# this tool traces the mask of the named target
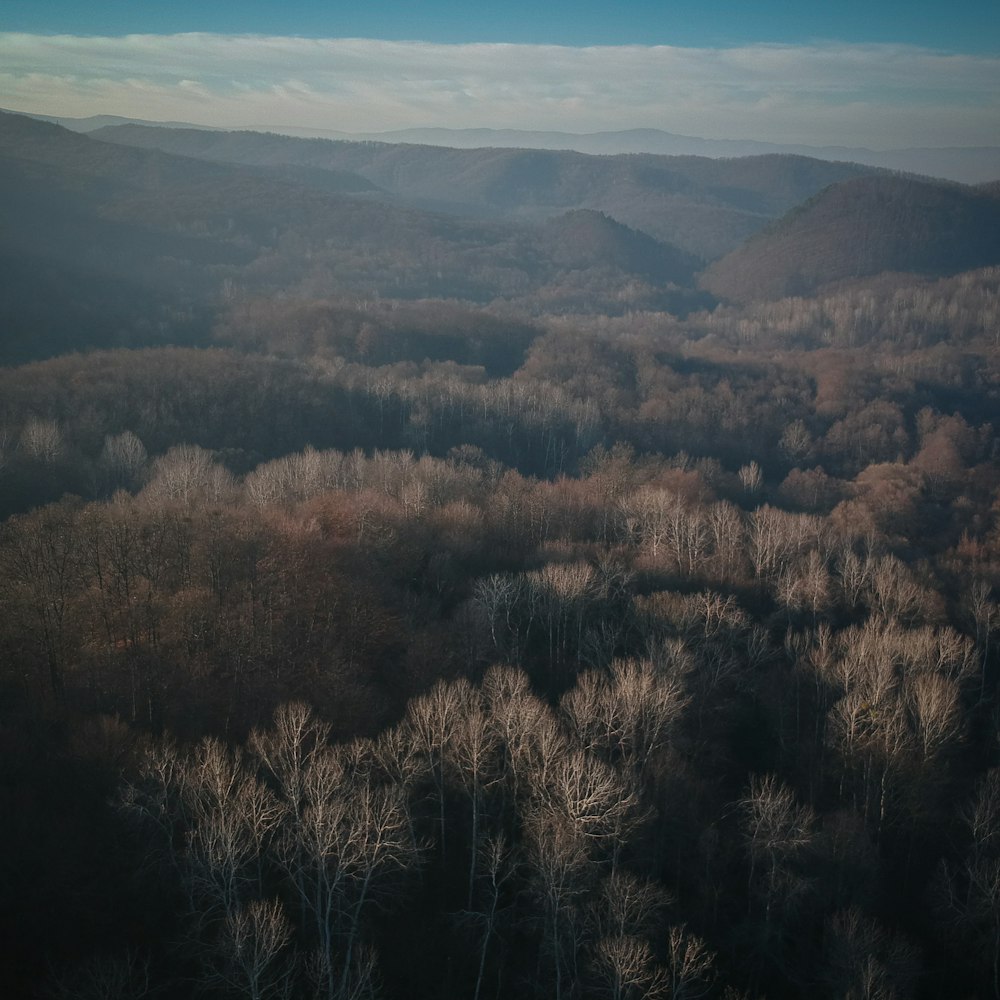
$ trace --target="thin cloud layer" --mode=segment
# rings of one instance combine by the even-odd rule
[[[1000,128],[1000,58],[951,54],[905,46],[818,43],[806,46],[758,45],[722,49],[624,46],[578,48],[545,45],[465,44],[194,34],[97,37],[0,33],[0,104],[12,109],[67,116],[107,114],[237,127],[295,126],[350,131],[372,131],[417,126],[559,129],[580,132],[647,126],[701,136],[874,147],[996,144]]]

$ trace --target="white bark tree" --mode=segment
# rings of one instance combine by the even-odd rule
[[[653,755],[667,744],[671,732],[688,702],[678,675],[657,670],[651,660],[617,660],[612,664],[609,676],[594,672],[585,673],[578,678],[577,685],[563,696],[561,708],[582,748],[599,753],[606,760],[623,763],[641,773]]]
[[[210,988],[219,988],[250,1000],[276,1000],[292,996],[294,966],[286,953],[292,936],[292,929],[278,900],[253,900],[239,907],[225,918],[217,938],[204,957],[205,967],[204,985]]]
[[[809,808],[798,804],[792,791],[773,775],[752,776],[747,795],[739,803],[742,816],[742,828],[749,860],[748,890],[752,898],[757,898],[763,904],[765,928],[770,928],[778,905],[784,908],[786,918],[808,887],[801,869],[803,859],[812,846],[815,838],[813,814]]]

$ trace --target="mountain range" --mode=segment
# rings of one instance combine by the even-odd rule
[[[739,246],[745,239],[831,183],[872,172],[872,168],[798,157],[774,155],[721,160],[698,157],[669,157],[644,154],[597,156],[569,151],[484,148],[464,150],[435,146],[295,138],[273,134],[119,126],[101,128],[89,134],[100,140],[183,156],[268,169],[298,169],[334,171],[360,176],[389,196],[414,208],[482,218],[538,221],[571,209],[585,208],[599,211],[703,259],[713,259]]]
[[[716,304],[811,294],[833,284],[894,272],[929,279],[1000,264],[1000,184],[968,185],[899,175],[879,168],[780,154],[729,159],[645,154],[591,155],[566,150],[476,149],[287,137],[273,134],[107,124],[85,134],[25,116],[0,113],[0,309],[0,361],[26,360],[72,349],[156,343],[206,343],[220,315],[234,303],[281,299],[291,301],[448,299],[529,316],[549,313],[663,311],[679,316]]]
[[[428,127],[358,133],[339,130],[276,125],[237,129],[241,131],[266,131],[295,137],[443,146],[454,148],[509,148],[567,150],[598,155],[630,153],[727,158],[777,154],[804,156],[831,161],[846,162],[974,184],[1000,179],[1000,146],[966,147],[914,147],[879,150],[835,145],[813,146],[797,143],[777,143],[748,139],[714,139],[684,135],[649,127],[588,133],[490,128],[457,129]],[[75,131],[90,132],[100,128],[127,124],[205,130],[224,130],[214,126],[132,119],[107,114],[80,118],[36,116]]]
[[[0,359],[23,360],[78,347],[203,340],[216,310],[235,297],[281,295],[305,300],[341,295],[409,299],[440,296],[475,302],[540,300],[550,308],[571,308],[585,297],[620,309],[620,288],[628,284],[645,306],[667,306],[679,287],[691,288],[700,260],[596,211],[577,211],[563,224],[557,216],[545,224],[431,212],[408,205],[356,174],[280,162],[270,167],[203,160],[106,142],[23,116],[0,114],[0,178],[5,192],[0,211]]]

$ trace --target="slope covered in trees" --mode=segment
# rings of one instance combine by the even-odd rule
[[[0,115],[0,171],[7,194],[0,218],[0,255],[11,265],[4,271],[2,305],[5,322],[0,358],[19,362],[75,348],[160,343],[205,343],[212,316],[225,303],[242,296],[285,294],[298,298],[350,293],[368,298],[445,296],[482,303],[498,298],[526,304],[536,293],[566,309],[599,302],[610,312],[627,304],[664,305],[676,281],[690,285],[695,261],[679,251],[623,229],[568,256],[556,229],[463,219],[415,210],[364,196],[371,184],[347,175],[283,165],[275,173],[111,145],[16,115]]]
[[[810,294],[829,283],[887,272],[909,272],[923,275],[942,276],[1000,263],[1000,202],[986,187],[974,188],[895,177],[870,177],[833,185],[731,254],[713,264],[703,275],[702,286],[723,298],[738,301]]]
[[[122,351],[60,358],[3,372],[4,496],[18,501],[0,533],[5,758],[4,885],[18,920],[3,927],[9,983],[52,997],[113,979],[134,992],[198,988],[213,996],[564,996],[847,997],[867,983],[901,997],[990,993],[997,953],[991,944],[999,564],[995,325],[982,307],[995,293],[995,272],[952,282],[789,302],[758,312],[561,319],[519,328],[438,304],[362,311],[332,302],[232,312],[224,335],[243,349]],[[922,344],[893,332],[925,317]],[[869,326],[853,323],[861,300]]]
[[[436,146],[302,139],[246,132],[229,133],[123,126],[95,131],[94,136],[110,141],[212,160],[271,167],[288,164],[354,172],[411,203],[443,208],[457,213],[541,217],[579,207],[606,212],[617,220],[700,257],[713,258],[733,248],[768,222],[833,182],[874,172],[869,168],[792,156],[771,155],[728,160],[646,155],[591,156],[567,151],[508,149],[452,149]]]

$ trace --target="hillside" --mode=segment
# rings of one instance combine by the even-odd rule
[[[250,132],[216,132],[125,126],[96,130],[95,138],[198,158],[272,168],[290,165],[354,173],[416,207],[433,207],[467,215],[541,218],[575,208],[593,209],[698,256],[711,260],[734,248],[772,220],[831,183],[871,172],[871,168],[777,155],[728,160],[648,155],[593,156],[569,151],[484,148],[468,150],[429,146],[306,139]]]
[[[610,267],[656,283],[690,284],[698,261],[694,257],[656,240],[641,231],[628,227],[597,211],[585,209],[576,209],[548,220],[542,227],[541,244],[558,264],[570,269]]]
[[[345,294],[402,299],[444,297],[486,304],[497,299],[520,302],[530,309],[539,289],[550,308],[580,308],[589,301],[613,308],[621,285],[633,287],[631,302],[662,304],[661,285],[691,282],[695,261],[687,255],[620,227],[610,239],[587,242],[568,256],[561,240],[534,224],[466,219],[409,208],[375,196],[373,183],[353,172],[283,162],[273,167],[217,163],[107,143],[20,116],[0,115],[0,177],[7,195],[0,210],[0,257],[5,263],[0,289],[0,360],[22,360],[83,347],[200,341],[211,326],[210,316],[225,299],[280,294],[305,299]]]
[[[988,190],[898,177],[866,177],[833,185],[733,252],[713,264],[702,276],[702,286],[717,296],[737,302],[806,294],[834,282],[892,271],[942,277],[1000,262],[1000,203]]]

